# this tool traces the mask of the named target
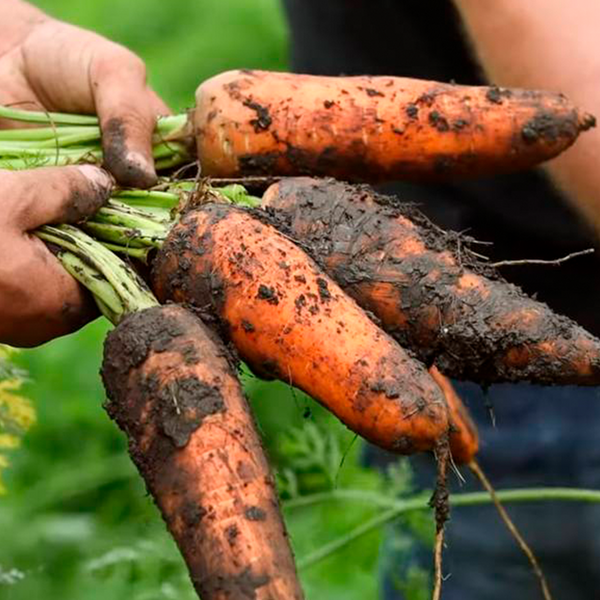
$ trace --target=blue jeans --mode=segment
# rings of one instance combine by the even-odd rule
[[[455,383],[456,387],[477,423],[481,437],[480,464],[496,488],[570,486],[600,489],[600,390],[596,388],[556,387],[505,384],[492,386],[487,395],[487,403],[492,403],[497,427],[492,426],[483,391],[472,383]],[[541,597],[538,584],[525,557],[510,536],[492,506],[454,508],[447,528],[443,570],[448,577],[443,588],[443,600],[529,600]],[[600,505],[568,502],[539,502],[535,503],[507,505],[509,512],[541,563],[555,599],[588,600],[600,597]],[[408,555],[386,553],[382,596],[387,600],[407,600],[394,582],[402,579],[411,564],[430,570],[432,561],[432,550],[416,543]],[[423,455],[411,459],[417,486],[431,490],[435,477],[435,465],[430,457]],[[451,487],[454,492],[481,491],[480,485],[463,468],[464,484],[451,474]],[[370,464],[384,464],[386,459],[373,450],[368,450]]]

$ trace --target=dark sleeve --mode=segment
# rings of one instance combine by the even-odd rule
[[[291,30],[291,59],[294,70],[311,74],[339,75],[372,74],[395,74],[410,77],[420,77],[426,72],[429,79],[447,81],[453,79],[462,83],[477,83],[481,81],[480,73],[463,40],[460,29],[460,21],[452,3],[447,0],[283,0]]]

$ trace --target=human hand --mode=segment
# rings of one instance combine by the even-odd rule
[[[104,167],[112,173],[121,185],[136,187],[150,187],[156,180],[151,148],[151,139],[157,116],[170,113],[167,106],[146,83],[146,70],[143,61],[129,50],[96,34],[53,19],[25,3],[5,0],[12,12],[4,16],[9,22],[1,27],[8,30],[0,45],[0,104],[18,104],[25,108],[77,113],[95,113],[99,116],[104,154]],[[12,126],[8,121],[2,121],[0,127]]]
[[[97,315],[97,310],[90,296],[64,269],[44,243],[30,232],[44,224],[55,223],[75,223],[96,212],[109,197],[113,184],[111,177],[102,169],[88,165],[17,171],[0,170],[0,343],[28,347],[38,345],[58,336],[75,331]]]

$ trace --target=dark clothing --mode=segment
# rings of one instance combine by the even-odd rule
[[[484,83],[480,70],[472,59],[451,0],[285,0],[291,26],[293,67],[297,72],[332,75],[385,74],[470,84]],[[478,424],[483,442],[479,460],[496,487],[564,486],[600,487],[600,447],[595,443],[600,415],[600,393],[597,389],[547,388],[525,385],[496,385],[489,392],[498,420],[497,428],[492,427],[480,388],[472,383],[457,385]],[[555,258],[595,245],[591,233],[539,170],[525,173],[466,182],[430,186],[395,184],[386,187],[406,200],[421,203],[422,210],[439,225],[494,243],[483,251],[494,259]],[[453,574],[444,586],[444,600],[522,600],[539,597],[539,590],[528,564],[490,506],[455,510],[448,531],[445,571]],[[554,503],[540,503],[509,507],[540,559],[556,597],[586,600],[600,594],[600,544],[597,539],[600,511],[597,506]],[[586,257],[566,263],[558,269],[547,267],[514,267],[504,275],[560,312],[569,316],[595,334],[600,336],[600,270],[596,257]],[[428,549],[421,554],[398,558],[390,551],[386,558],[385,599],[402,599],[392,582],[414,559],[429,567],[432,552]],[[431,488],[434,477],[432,461],[427,455],[413,458],[417,479],[423,488]],[[370,461],[382,464],[387,458],[370,449]],[[470,481],[461,491],[481,488]]]
[[[478,425],[482,441],[479,463],[497,488],[538,487],[566,487],[598,488],[600,483],[600,447],[597,443],[597,424],[600,419],[600,390],[593,388],[556,387],[552,388],[507,384],[491,386],[487,399],[480,387],[473,383],[454,383]],[[541,597],[538,584],[526,559],[491,505],[453,509],[447,530],[444,573],[450,577],[444,582],[443,600],[529,600]],[[597,534],[600,527],[600,509],[598,505],[539,501],[535,503],[511,504],[506,507],[542,565],[554,597],[572,600],[589,600],[600,596],[600,540]],[[382,585],[385,600],[404,600],[393,582],[405,580],[406,570],[414,563],[428,570],[431,564],[431,548],[419,546],[407,556],[390,549],[384,555],[385,577]],[[435,465],[429,454],[411,457],[417,488],[431,489],[435,476]],[[461,484],[454,474],[449,475],[453,492],[481,491],[481,487],[467,469],[460,469],[466,484]],[[369,448],[369,462],[381,465],[391,458]],[[486,400],[494,406],[497,427],[492,426],[487,413]]]

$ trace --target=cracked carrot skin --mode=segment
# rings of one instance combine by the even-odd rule
[[[353,431],[378,446],[403,454],[432,449],[439,437],[448,431],[447,409],[441,392],[422,365],[412,358],[391,338],[376,326],[362,310],[300,248],[274,228],[247,211],[224,204],[208,204],[185,215],[171,232],[153,265],[153,287],[160,300],[188,303],[218,317],[220,330],[235,346],[240,356],[257,374],[282,380],[303,390],[326,407]]]
[[[107,336],[102,373],[109,399],[106,410],[128,437],[130,453],[159,509],[187,564],[194,587],[203,600],[302,600],[303,596],[296,573],[291,550],[280,512],[274,482],[249,408],[224,347],[198,318],[179,305],[151,308],[128,316]]]
[[[420,180],[444,180],[528,169],[559,154],[573,143],[581,132],[595,125],[594,118],[577,110],[563,95],[554,92],[444,84],[432,81],[382,76],[332,77],[244,70],[226,72],[204,82],[197,90],[193,123],[198,155],[204,175],[216,177],[237,177],[251,175],[301,175],[330,176],[345,180],[372,181],[407,179]]]
[[[448,378],[441,374],[435,366],[431,366],[429,370],[430,375],[443,392],[449,411],[450,426],[449,431],[449,441],[453,459],[456,464],[469,464],[474,460],[479,448],[479,435],[476,426],[467,409]]]
[[[442,373],[454,378],[485,383],[520,381],[549,385],[600,385],[600,341],[568,318],[555,314],[549,307],[526,296],[519,288],[506,282],[493,270],[481,263],[457,237],[434,226],[412,206],[377,194],[370,188],[328,180],[290,178],[273,185],[263,194],[263,209],[274,212],[289,235],[304,242],[334,280],[365,309],[374,314],[386,331],[428,365],[435,364]]]

